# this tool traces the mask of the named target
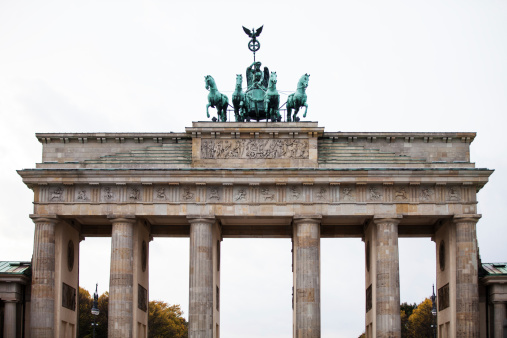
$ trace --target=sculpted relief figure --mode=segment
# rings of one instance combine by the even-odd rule
[[[61,187],[57,187],[58,188],[54,188],[56,189],[52,191],[51,197],[51,201],[61,201],[61,200],[63,196],[63,188]]]
[[[206,159],[276,159],[281,158],[304,159],[309,158],[309,145],[308,140],[302,139],[265,139],[237,140],[233,139],[229,140],[203,139],[201,145],[201,158]]]

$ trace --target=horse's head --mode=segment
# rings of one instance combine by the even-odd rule
[[[237,86],[241,87],[242,83],[242,74],[237,74],[236,77],[236,86]]]
[[[276,85],[277,81],[277,76],[276,72],[271,72],[269,80],[270,85],[271,84]]]
[[[210,75],[206,75],[205,78],[205,87],[208,91],[211,85],[212,88],[213,87],[214,81],[213,77]]]
[[[298,88],[301,88],[306,89],[308,87],[309,77],[311,75],[307,74],[304,74],[300,79],[298,83]]]

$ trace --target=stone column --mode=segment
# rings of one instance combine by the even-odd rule
[[[479,215],[458,215],[453,218],[456,225],[456,325],[457,337],[479,337],[480,332],[479,323],[479,305],[478,282],[478,256],[476,234],[476,224],[479,218]]]
[[[494,338],[504,338],[504,321],[506,317],[506,312],[505,308],[506,304],[503,302],[493,302],[494,312]]]
[[[4,306],[4,324],[3,337],[6,338],[16,338],[16,302],[14,301],[5,301]]]
[[[35,224],[34,241],[34,248],[32,260],[32,282],[31,305],[31,337],[50,338],[54,338],[55,298],[55,230],[57,218],[31,216]]]
[[[206,218],[189,218],[190,228],[190,247],[189,278],[189,338],[213,338],[213,269],[212,250],[213,244],[212,227],[216,219]]]
[[[133,295],[134,291],[133,286],[133,249],[134,219],[120,218],[111,219],[112,225],[111,257],[108,314],[108,337],[127,338],[133,336],[133,320],[134,302]]]
[[[293,253],[294,257],[294,291],[295,303],[294,307],[295,313],[295,337],[300,338],[319,338],[321,334],[320,291],[320,218],[315,218],[302,218],[294,219],[293,241],[294,245]]]
[[[381,218],[373,220],[377,227],[376,236],[376,330],[376,336],[380,338],[386,337],[393,338],[401,337],[400,300],[399,273],[398,231],[399,220],[391,218]]]

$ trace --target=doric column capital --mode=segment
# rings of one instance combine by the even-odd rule
[[[481,214],[456,214],[455,216],[454,214],[453,221],[454,223],[469,222],[477,223],[482,216]]]
[[[57,216],[55,215],[46,215],[30,214],[29,216],[35,224],[36,223],[49,223],[56,224],[59,220]]]
[[[109,221],[113,224],[118,223],[135,223],[136,221],[135,216],[125,215],[111,215],[107,217]]]
[[[394,215],[390,214],[392,215],[375,215],[373,219],[374,224],[392,223],[397,225],[398,224],[399,224],[402,218],[402,216],[400,215]]]
[[[293,220],[294,224],[306,223],[317,224],[321,225],[320,224],[322,220],[322,215],[294,215]]]
[[[195,215],[197,216],[187,216],[187,219],[190,224],[196,223],[200,223],[213,224],[216,222],[216,218],[212,216],[199,216]]]

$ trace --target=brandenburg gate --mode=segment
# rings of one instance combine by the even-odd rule
[[[90,236],[111,236],[111,249],[108,332],[110,337],[147,337],[149,286],[149,248],[152,237],[190,237],[189,337],[218,338],[220,330],[220,246],[223,238],[263,237],[268,238],[291,238],[293,247],[293,337],[321,337],[320,238],[361,237],[365,250],[365,329],[368,337],[401,337],[398,237],[430,237],[435,242],[438,301],[438,332],[441,337],[479,337],[478,255],[476,225],[479,220],[476,194],[487,182],[492,170],[477,168],[470,160],[470,145],[475,133],[408,133],[338,132],[326,131],[315,122],[194,122],[185,132],[157,133],[41,133],[36,135],[42,146],[42,161],[33,168],[18,171],[24,182],[34,193],[34,211],[30,216],[35,224],[31,310],[31,337],[75,337],[78,324],[77,300],[80,240]]]

